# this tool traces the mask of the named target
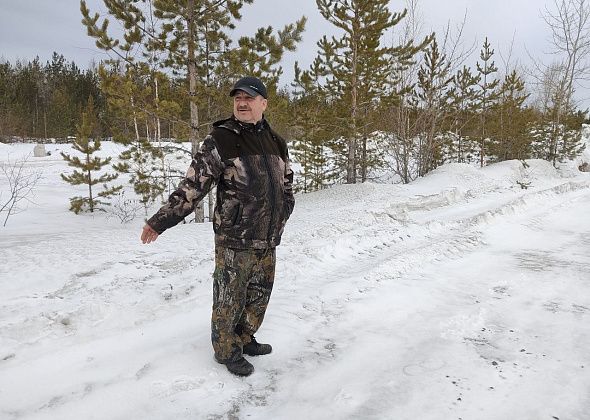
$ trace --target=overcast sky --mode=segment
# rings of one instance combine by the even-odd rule
[[[467,21],[463,37],[466,48],[476,41],[477,50],[472,59],[477,60],[477,52],[486,35],[497,53],[496,64],[502,69],[502,60],[498,53],[506,56],[514,39],[512,59],[526,65],[529,61],[525,48],[534,56],[546,61],[549,57],[542,54],[549,51],[547,27],[540,15],[545,5],[553,5],[553,0],[418,0],[423,17],[425,31],[431,29],[439,33],[449,22],[455,26],[463,20],[463,16],[467,13]],[[13,62],[17,59],[28,60],[38,56],[44,61],[50,58],[53,51],[61,53],[69,60],[73,60],[81,67],[87,67],[92,60],[99,61],[105,57],[105,53],[96,49],[93,40],[88,37],[81,23],[78,0],[0,0],[0,57]],[[309,18],[303,42],[299,46],[297,52],[288,54],[283,63],[285,74],[281,83],[289,83],[293,73],[293,63],[297,60],[305,67],[310,64],[316,54],[316,42],[324,33],[331,34],[335,31],[319,14],[314,0],[255,0],[254,4],[244,6],[242,18],[235,35],[251,34],[260,26],[272,25],[275,29],[304,15]],[[105,8],[101,0],[87,0],[91,11],[103,12]],[[389,7],[394,11],[402,10],[406,2],[393,0]]]

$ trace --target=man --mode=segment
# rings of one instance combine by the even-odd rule
[[[212,132],[205,138],[200,150],[194,157],[185,178],[163,207],[144,226],[141,237],[142,243],[150,243],[167,229],[177,224],[193,211],[198,202],[217,184],[217,189],[213,225],[215,236],[215,265],[213,289],[212,340],[216,360],[234,374],[242,376],[250,375],[255,368],[242,355],[256,356],[271,353],[272,346],[258,343],[254,337],[263,320],[272,289],[275,269],[275,248],[280,242],[284,227],[294,207],[294,200],[292,188],[293,173],[290,169],[287,146],[284,140],[271,129],[263,114],[267,106],[267,90],[263,83],[255,77],[245,77],[237,81],[230,93],[234,100],[232,117],[214,123]]]

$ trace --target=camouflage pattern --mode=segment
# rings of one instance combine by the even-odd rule
[[[216,359],[222,363],[238,360],[242,355],[242,347],[251,341],[251,337],[259,328],[263,320],[270,297],[274,280],[276,255],[274,248],[245,250],[216,246],[215,253],[215,264],[213,294],[212,329],[211,337]]]
[[[195,154],[185,177],[166,203],[147,223],[159,234],[180,222],[193,211],[196,206],[213,187],[217,186],[213,226],[215,234],[216,253],[213,293],[212,340],[216,359],[222,363],[238,360],[242,355],[243,345],[248,344],[262,323],[273,285],[275,268],[275,248],[280,242],[285,225],[294,207],[293,184],[293,172],[290,167],[286,142],[271,129],[265,119],[256,124],[245,124],[232,117],[215,123],[211,134],[205,138],[199,152]]]
[[[161,234],[167,229],[176,225],[193,212],[197,204],[204,198],[220,176],[223,171],[221,163],[221,159],[217,151],[214,139],[209,134],[202,143],[200,151],[194,157],[184,179],[180,183],[178,187],[170,196],[167,203],[154,215],[146,222],[158,233]]]
[[[242,123],[233,118],[215,122],[213,132],[204,140],[200,152],[196,154],[184,179],[168,201],[147,223],[159,234],[177,224],[192,212],[197,204],[213,186],[217,185],[216,202],[213,220],[216,246],[244,249],[263,249],[276,247],[280,242],[285,225],[294,207],[293,187],[293,173],[290,167],[286,142],[273,131],[264,119],[256,125]]]

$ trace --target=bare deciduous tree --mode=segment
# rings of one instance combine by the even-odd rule
[[[560,83],[558,86],[563,108],[567,109],[570,107],[575,87],[579,82],[590,78],[590,64],[587,60],[590,56],[590,0],[554,0],[555,12],[546,7],[543,17],[551,32],[551,43],[553,47],[551,53],[557,56],[560,63],[560,67],[562,71]]]
[[[28,202],[32,203],[31,197],[34,193],[34,189],[37,183],[41,178],[40,172],[29,170],[26,166],[27,158],[19,160],[11,161],[9,157],[6,162],[0,163],[0,172],[4,180],[7,184],[7,191],[3,187],[0,191],[0,213],[6,213],[3,224],[5,227],[10,216],[25,210],[18,205],[22,202]]]
[[[574,112],[576,105],[574,95],[576,87],[580,87],[581,83],[590,79],[590,0],[554,0],[552,9],[545,7],[542,17],[550,29],[551,36],[550,41],[552,48],[549,52],[552,57],[549,63],[541,63],[533,58],[534,70],[532,74],[538,93],[535,105],[546,117],[543,123],[545,127],[545,150],[543,157],[555,165],[568,148],[576,149],[577,145],[562,141],[561,151],[557,149],[560,142],[559,133],[561,129]]]

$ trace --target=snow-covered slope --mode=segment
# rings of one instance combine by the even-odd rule
[[[235,378],[213,360],[209,336],[213,239],[210,225],[180,224],[147,247],[138,243],[142,220],[124,225],[104,214],[75,216],[67,211],[70,188],[57,175],[68,169],[55,152],[48,158],[30,158],[29,165],[44,172],[33,207],[11,218],[0,234],[0,418],[13,419],[304,419],[587,419],[590,407],[590,180],[587,173],[564,176],[544,161],[506,162],[480,169],[458,164],[444,166],[410,185],[347,185],[297,197],[296,208],[278,251],[277,277],[269,311],[257,339],[274,344],[272,355],[250,359],[257,369],[250,378]],[[33,145],[2,146],[0,161],[27,154]],[[113,145],[105,144],[105,153],[113,153]]]

